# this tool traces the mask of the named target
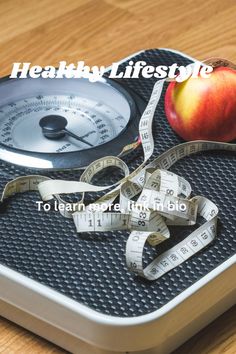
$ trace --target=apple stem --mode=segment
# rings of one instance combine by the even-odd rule
[[[236,70],[236,64],[226,59],[218,58],[213,58],[215,57],[211,58],[210,58],[203,61],[204,64],[212,66],[213,68],[222,67],[228,67],[233,69]]]

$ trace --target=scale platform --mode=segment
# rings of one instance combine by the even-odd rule
[[[235,185],[236,163],[232,152],[212,151],[193,155],[185,158],[176,163],[170,170],[189,180],[195,195],[202,195],[213,201],[219,208],[218,232],[214,242],[185,262],[153,282],[146,281],[134,275],[127,270],[125,262],[125,249],[128,233],[123,231],[85,234],[77,234],[72,220],[63,218],[58,212],[38,212],[34,204],[39,198],[37,193],[20,194],[9,200],[0,213],[0,311],[1,315],[73,353],[85,354],[108,353],[164,354],[169,353],[233,305],[236,297],[235,284],[235,201],[233,192]],[[154,157],[183,141],[171,129],[164,115],[164,104],[163,96],[156,110],[153,127],[155,145]],[[135,61],[142,60],[151,65],[189,64],[193,59],[181,53],[168,49],[145,50],[121,61],[121,69],[131,58]],[[142,100],[148,102],[155,79],[120,79],[119,82]],[[0,162],[0,189],[10,180],[33,172],[23,168]],[[172,237],[156,248],[155,254],[158,254],[171,247],[187,236],[193,227],[176,227],[171,229]],[[78,181],[81,171],[46,172],[51,177]],[[141,149],[126,157],[128,164],[132,170],[142,162]],[[146,258],[153,256],[153,251],[146,251]]]

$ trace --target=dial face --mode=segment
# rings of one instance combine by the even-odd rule
[[[121,133],[129,121],[129,117],[120,115],[117,111],[106,103],[89,98],[81,97],[74,95],[40,95],[36,97],[26,98],[4,106],[0,107],[0,142],[10,147],[21,149],[34,152],[42,152],[57,153],[83,150],[109,142]],[[77,140],[76,138],[65,133],[59,138],[46,138],[40,125],[40,119],[48,116],[54,116],[55,124],[57,124],[58,117],[64,117],[67,123],[66,129],[84,140]]]
[[[136,141],[138,134],[138,111],[134,97],[121,85],[111,80],[103,78],[96,82],[91,82],[86,79],[34,79],[30,78],[12,80],[7,78],[0,80],[0,159],[27,167],[54,169],[80,168],[86,166],[93,161],[107,155],[118,155],[126,145]]]

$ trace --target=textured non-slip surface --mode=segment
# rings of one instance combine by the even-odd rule
[[[156,282],[150,283],[134,276],[127,271],[124,256],[127,233],[123,232],[112,232],[101,234],[91,234],[77,235],[72,221],[62,218],[60,214],[53,211],[49,213],[38,212],[35,201],[40,199],[36,193],[28,193],[16,196],[7,203],[7,210],[0,213],[0,262],[5,265],[86,305],[102,313],[123,317],[140,315],[151,312],[161,307],[185,289],[230,257],[235,251],[235,203],[234,196],[236,164],[232,153],[218,152],[208,152],[183,159],[170,169],[183,176],[191,183],[194,194],[200,194],[209,198],[217,204],[220,210],[217,239],[207,248],[164,276]],[[156,111],[153,128],[155,141],[155,156],[169,148],[181,142],[168,125],[166,121],[162,99]],[[188,60],[178,55],[164,51],[147,51],[137,56],[135,60],[145,60],[148,64],[157,65],[170,65],[174,62],[181,64],[188,64]],[[154,81],[149,79],[132,80],[121,81],[145,99],[149,98]],[[148,258],[184,238],[193,228],[172,228],[172,237],[154,252],[147,249]],[[0,163],[0,189],[8,181],[14,177],[28,173],[27,171]],[[52,175],[53,177],[77,180],[80,172],[63,172]],[[140,164],[142,158],[137,156],[128,162],[133,169]]]

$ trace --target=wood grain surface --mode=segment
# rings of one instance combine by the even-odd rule
[[[174,48],[199,59],[204,59],[211,56],[223,57],[236,62],[236,0],[100,0],[0,0],[0,76],[10,73],[13,62],[29,62],[40,65],[56,65],[61,59],[72,63],[84,59],[88,65],[107,65],[141,49],[164,47]],[[236,323],[235,325],[236,308],[227,312],[177,350],[174,354],[236,354]],[[64,353],[64,351],[4,319],[0,319],[0,352],[5,354]]]

